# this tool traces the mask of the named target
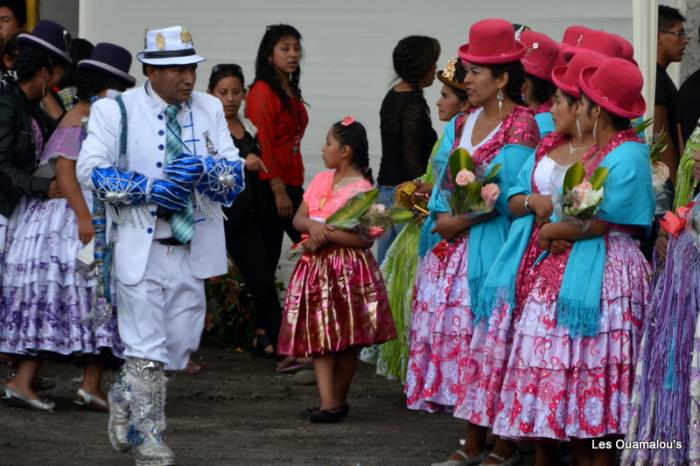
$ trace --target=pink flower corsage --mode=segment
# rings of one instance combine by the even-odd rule
[[[355,121],[353,117],[351,116],[347,116],[341,120],[341,125],[346,127],[354,123]]]

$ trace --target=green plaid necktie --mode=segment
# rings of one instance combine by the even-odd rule
[[[166,132],[166,163],[170,163],[182,155],[183,151],[183,144],[181,138],[181,128],[177,121],[177,115],[181,108],[181,105],[168,105],[165,110],[167,131]],[[194,235],[195,231],[195,224],[192,205],[190,200],[185,210],[173,214],[169,221],[173,237],[184,244],[189,243]]]

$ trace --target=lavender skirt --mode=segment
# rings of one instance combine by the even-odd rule
[[[78,238],[77,218],[65,199],[38,200],[33,198],[18,219],[5,253],[0,304],[0,352],[19,355],[35,355],[45,352],[76,356],[80,355],[110,353],[116,356],[121,355],[123,348],[119,339],[115,315],[109,323],[95,328],[83,321],[91,309],[94,280],[87,280],[76,271],[76,254],[83,245]]]

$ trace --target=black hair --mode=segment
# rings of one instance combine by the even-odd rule
[[[667,30],[673,27],[678,23],[683,23],[687,20],[680,12],[678,9],[664,5],[658,5],[658,31]]]
[[[17,38],[21,33],[26,32],[20,29],[14,32],[4,41],[0,50],[0,58],[2,58],[6,55],[11,56],[14,61],[19,53],[20,43]],[[0,69],[5,72],[10,70],[4,65],[4,60],[0,60]]]
[[[400,78],[418,90],[421,82],[427,74],[435,65],[439,57],[441,51],[441,47],[437,39],[426,36],[409,36],[400,40],[395,47],[392,54],[394,71]]]
[[[525,81],[525,73],[524,68],[520,60],[503,64],[489,65],[479,65],[490,70],[494,78],[498,78],[505,73],[508,73],[508,80],[504,92],[511,100],[517,104],[521,105],[525,104],[522,94],[522,88]]]
[[[529,79],[533,85],[533,89],[534,97],[539,104],[547,102],[550,100],[556,91],[556,86],[550,81],[528,73],[526,73],[526,79]]]
[[[233,77],[239,79],[242,87],[245,87],[245,82],[243,72],[240,66],[236,64],[217,64],[212,68],[208,84],[208,90],[212,92],[219,82],[221,80],[227,77]]]
[[[628,130],[631,126],[631,120],[628,118],[621,117],[608,112],[612,126],[617,131]]]
[[[599,106],[603,112],[607,113],[609,117],[612,127],[617,131],[621,131],[629,129],[631,126],[631,120],[627,118],[616,115],[610,112],[595,102],[589,97],[582,93],[582,97],[585,96],[589,103],[586,114],[591,117],[594,106]]]
[[[347,145],[352,149],[353,159],[353,163],[361,170],[363,177],[373,184],[375,183],[369,161],[368,139],[365,127],[360,123],[356,121],[346,125],[341,120],[332,125],[332,133],[341,145]]]
[[[42,48],[30,44],[22,43],[19,49],[19,53],[14,62],[12,69],[16,72],[18,81],[23,82],[29,81],[43,68],[47,68],[49,72],[53,72],[53,69],[57,66],[63,66],[62,62],[59,62],[58,58]]]
[[[26,25],[27,19],[27,15],[26,2],[23,0],[0,0],[0,7],[5,7],[11,10],[15,18],[20,26]]]
[[[122,79],[102,71],[91,68],[80,70],[77,81],[77,92],[76,96],[79,101],[90,101],[92,97],[96,96],[101,92],[108,89],[113,89],[121,92],[130,87],[130,83],[128,83]]]
[[[90,41],[80,38],[76,38],[71,41],[70,51],[69,51],[72,62],[70,66],[67,66],[64,74],[59,82],[58,87],[63,88],[72,86],[76,86],[79,81],[79,76],[81,72],[77,67],[78,62],[85,59],[89,59],[95,46]]]
[[[268,25],[260,43],[257,54],[255,66],[255,81],[259,80],[265,82],[272,87],[275,92],[286,106],[290,106],[290,98],[284,90],[279,82],[270,58],[273,53],[274,48],[284,37],[293,37],[301,43],[302,37],[298,30],[290,25],[284,24]],[[293,92],[302,100],[302,94],[299,85],[301,70],[299,65],[290,77],[289,84]]]

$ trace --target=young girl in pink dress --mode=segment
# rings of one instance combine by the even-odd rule
[[[355,195],[372,189],[373,178],[369,164],[368,143],[365,128],[348,116],[340,122],[335,123],[328,132],[322,154],[325,166],[332,170],[322,172],[315,176],[304,195],[304,200],[294,218],[294,228],[303,233],[305,252],[295,267],[287,290],[278,348],[280,355],[303,357],[312,356],[321,403],[319,407],[306,409],[302,415],[314,422],[337,422],[348,415],[347,395],[356,368],[358,348],[387,341],[396,336],[383,280],[377,264],[370,251],[373,242],[353,233],[341,231],[325,225],[325,220]]]

